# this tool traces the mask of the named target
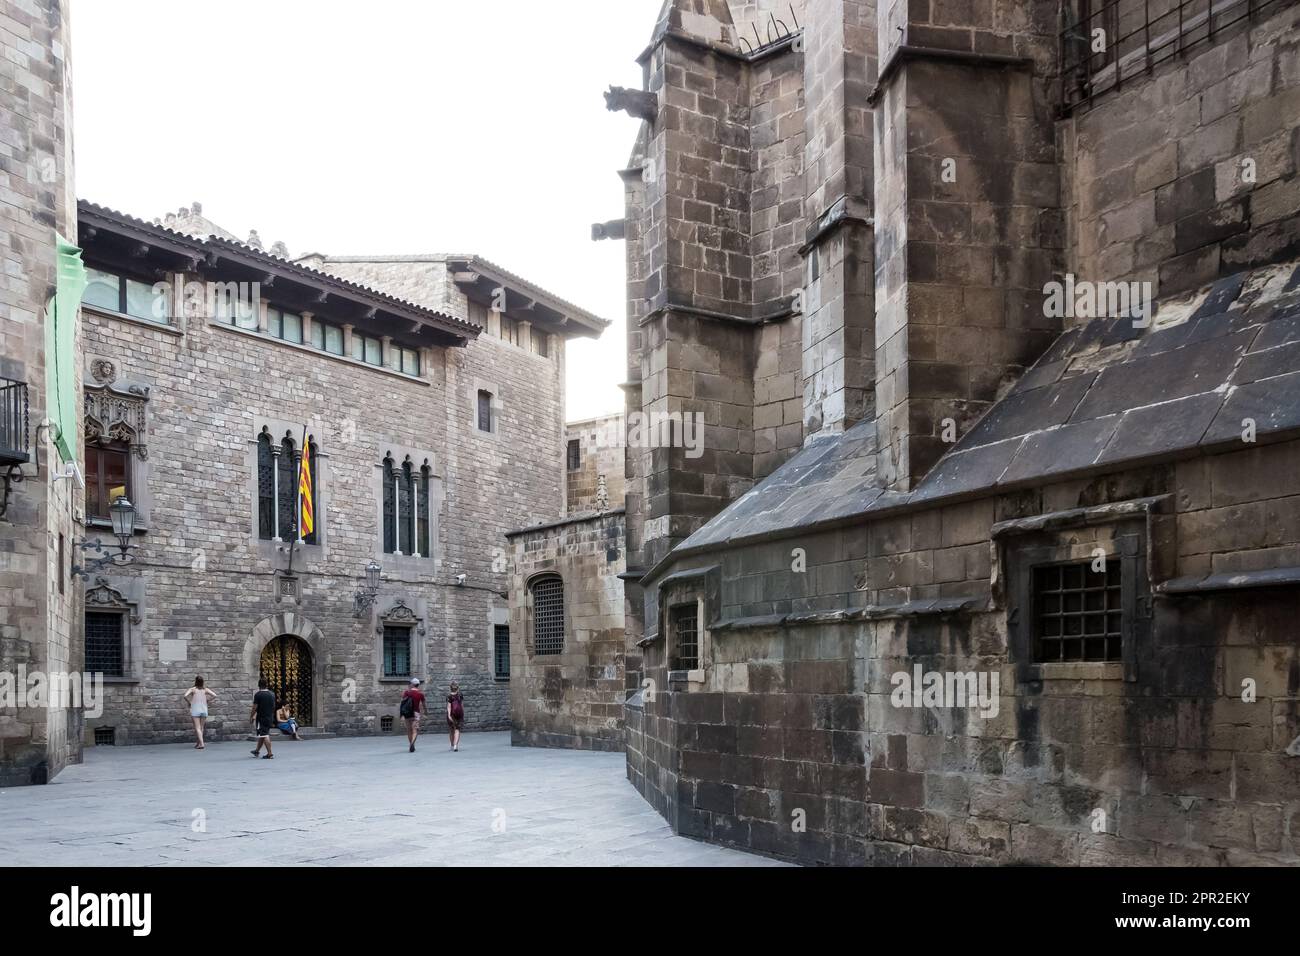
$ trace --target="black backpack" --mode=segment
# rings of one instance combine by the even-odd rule
[[[415,707],[414,698],[406,694],[402,699],[400,704],[399,713],[402,718],[412,718],[415,714]]]

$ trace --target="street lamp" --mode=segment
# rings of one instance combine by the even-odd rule
[[[365,583],[354,595],[354,616],[359,618],[368,613],[373,606],[379,591],[382,567],[372,559],[365,567]]]
[[[88,578],[91,571],[98,571],[110,566],[121,566],[132,563],[134,559],[130,553],[136,548],[132,543],[135,531],[136,509],[125,495],[116,498],[108,510],[113,533],[118,543],[116,552],[107,551],[99,538],[88,542],[83,539],[74,541],[74,546],[80,550],[95,552],[98,556],[87,561],[84,566],[75,566],[71,569],[73,574]]]

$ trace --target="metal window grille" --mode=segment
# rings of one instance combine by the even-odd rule
[[[492,432],[492,393],[482,390],[478,392],[477,407],[478,427],[480,431],[488,432]]]
[[[674,663],[676,669],[685,670],[697,669],[699,665],[698,609],[695,603],[673,607],[671,611],[671,620],[674,643]]]
[[[96,727],[94,730],[94,746],[115,746],[115,727]]]
[[[411,644],[411,628],[404,626],[385,626],[383,634],[383,661],[385,678],[410,676]]]
[[[415,554],[414,533],[415,476],[412,464],[408,459],[403,465],[399,473],[398,503],[399,547],[403,554],[410,555]]]
[[[430,526],[429,519],[430,497],[430,480],[431,472],[429,466],[425,465],[420,470],[417,494],[418,498],[418,524],[417,533],[419,554],[427,559],[431,555],[430,544]]]
[[[385,715],[380,718],[380,726],[381,732],[387,733],[392,731],[395,723],[393,715]]]
[[[505,625],[496,625],[494,629],[494,675],[497,680],[508,680],[510,676],[510,660],[509,627]]]
[[[12,465],[26,463],[30,458],[28,389],[25,383],[0,378],[0,465]]]
[[[1035,659],[1040,662],[1090,661],[1122,661],[1122,642],[1124,626],[1122,603],[1122,566],[1119,560],[1108,560],[1102,573],[1094,571],[1091,562],[1036,567],[1033,571],[1035,618]]]
[[[558,578],[545,578],[533,584],[534,618],[534,652],[538,655],[553,655],[562,653],[564,646],[564,602],[562,581]]]
[[[579,470],[581,466],[581,444],[579,439],[573,439],[568,442],[567,451],[568,471],[574,471]]]
[[[87,612],[85,618],[85,656],[86,670],[91,673],[99,673],[109,676],[124,676],[124,615],[113,612]]]
[[[1181,54],[1201,43],[1211,42],[1228,27],[1265,10],[1274,10],[1291,0],[1076,0],[1073,11],[1067,6],[1065,27],[1060,34],[1063,109],[1090,108],[1097,96],[1121,88],[1124,82],[1151,71],[1156,65]]]

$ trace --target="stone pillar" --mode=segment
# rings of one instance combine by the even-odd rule
[[[965,5],[882,0],[879,10],[880,77],[874,95],[876,140],[876,416],[880,474],[889,488],[904,491],[914,486],[946,450],[1043,351],[1060,330],[1060,321],[1043,317],[1043,287],[1060,269],[1062,229],[1053,124],[1055,95],[1049,79],[1056,59],[1058,0],[1001,0]]]
[[[6,4],[5,29],[0,31],[0,126],[8,131],[11,160],[6,167],[9,183],[6,200],[0,207],[0,239],[14,267],[0,293],[0,377],[27,384],[28,428],[33,460],[21,466],[26,480],[12,487],[6,515],[0,521],[0,593],[5,599],[0,620],[0,671],[15,673],[19,665],[48,675],[82,671],[84,667],[83,582],[69,575],[70,564],[79,556],[73,541],[84,536],[82,494],[74,480],[52,478],[64,465],[41,424],[47,420],[46,305],[55,285],[55,231],[75,243],[77,226],[71,132],[69,37],[66,1],[30,0],[22,4]],[[0,787],[48,782],[67,764],[81,761],[85,717],[80,707],[52,706],[19,708],[0,717]]]
[[[874,306],[873,241],[870,225],[873,178],[873,132],[867,98],[876,76],[876,13],[874,0],[808,0],[803,38],[805,106],[805,289],[803,297],[803,422],[805,437],[844,430],[874,413]]]

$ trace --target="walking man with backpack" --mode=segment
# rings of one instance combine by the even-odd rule
[[[409,752],[415,752],[415,743],[419,730],[421,715],[427,713],[425,695],[418,689],[421,683],[419,678],[411,678],[410,686],[403,694],[399,707],[399,713],[406,723]]]

